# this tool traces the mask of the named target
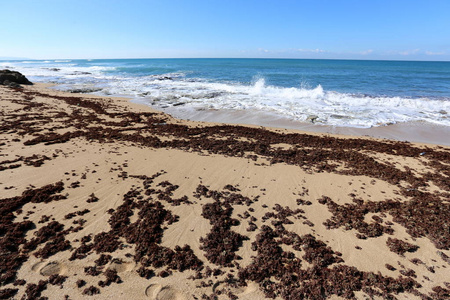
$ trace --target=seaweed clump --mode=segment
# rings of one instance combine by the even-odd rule
[[[201,245],[200,249],[204,250],[206,258],[211,262],[218,265],[228,267],[233,266],[232,261],[241,259],[236,253],[242,245],[243,241],[249,238],[231,230],[231,226],[236,226],[240,224],[238,220],[231,217],[233,211],[232,204],[242,204],[246,203],[250,206],[251,202],[249,199],[237,194],[230,194],[225,195],[219,192],[209,190],[206,186],[199,185],[197,188],[197,197],[203,196],[207,198],[213,198],[215,202],[206,204],[202,206],[202,216],[210,221],[212,226],[211,230],[206,237],[199,238]],[[231,185],[226,187],[229,189]]]
[[[15,218],[14,212],[19,211],[26,203],[47,203],[54,201],[65,199],[66,197],[59,194],[64,188],[62,181],[44,186],[40,188],[33,189],[29,189],[23,192],[21,196],[10,198],[0,199],[0,253],[4,253],[0,257],[0,284],[5,284],[15,281],[17,271],[20,267],[27,259],[26,249],[22,251],[20,245],[27,244],[29,248],[28,250],[32,250],[36,248],[38,244],[44,242],[48,239],[48,235],[52,235],[53,233],[43,232],[41,237],[28,244],[25,238],[27,232],[35,228],[35,224],[31,221],[25,220],[21,222],[14,222]]]
[[[403,256],[405,252],[414,252],[420,247],[409,243],[395,238],[391,238],[389,237],[386,242],[386,243],[390,250],[391,251],[398,254]]]

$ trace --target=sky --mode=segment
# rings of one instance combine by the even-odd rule
[[[22,0],[18,1],[0,0],[0,58],[60,59],[113,58],[146,58],[211,57],[354,59],[409,60],[427,60],[450,61],[450,0],[219,0]]]

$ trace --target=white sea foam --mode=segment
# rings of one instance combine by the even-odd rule
[[[31,62],[21,62],[21,64],[11,62],[3,64],[10,66],[10,68],[20,72],[30,77],[34,77],[33,79],[37,81],[44,81],[49,78],[47,77],[58,78],[60,82],[64,82],[65,79],[70,79],[76,77],[89,77],[106,78],[104,71],[112,71],[116,69],[115,67],[105,66],[94,66],[80,67],[75,64],[68,61],[64,63],[54,63],[50,65],[46,61],[42,62],[42,61],[35,62],[29,61]],[[29,66],[26,64],[33,64],[33,66]]]
[[[395,97],[373,97],[365,95],[342,93],[324,90],[322,86],[310,87],[302,86],[290,88],[267,85],[264,78],[258,78],[251,84],[216,82],[200,78],[188,78],[185,73],[179,72],[135,77],[115,72],[118,68],[111,66],[80,66],[70,61],[56,61],[51,64],[31,61],[33,66],[27,65],[28,61],[17,64],[10,62],[1,63],[10,66],[37,81],[50,81],[59,83],[61,89],[88,88],[102,89],[96,94],[129,96],[156,107],[163,108],[171,107],[183,109],[187,108],[197,110],[211,109],[244,110],[254,110],[271,113],[293,120],[304,121],[314,119],[316,123],[329,125],[359,127],[365,128],[409,121],[424,121],[441,125],[450,126],[450,99],[409,98]]]
[[[37,60],[24,60],[26,61],[21,61],[21,63],[26,64],[44,64],[42,63],[48,64],[46,63],[51,63],[51,61],[47,60],[43,61]]]
[[[304,121],[314,118],[317,123],[340,126],[369,127],[409,121],[426,121],[443,125],[450,126],[450,120],[447,115],[450,111],[450,101],[446,99],[440,100],[423,98],[377,97],[341,93],[330,91],[324,91],[320,85],[312,89],[300,88],[287,88],[267,86],[263,79],[259,79],[252,85],[236,85],[198,81],[180,81],[176,80],[148,81],[144,84],[138,82],[143,79],[116,83],[112,89],[113,94],[127,94],[142,98],[146,102],[152,105],[162,107],[177,106],[181,103],[196,109],[226,109],[239,110],[252,109],[279,114],[290,119]]]

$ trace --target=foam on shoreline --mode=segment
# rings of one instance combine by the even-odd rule
[[[212,68],[200,74],[194,65],[178,65],[174,62],[157,64],[151,61],[101,61],[93,62],[72,60],[74,61],[45,61],[0,63],[0,65],[12,67],[30,77],[32,81],[43,82],[50,81],[58,85],[57,89],[68,91],[94,91],[98,95],[132,97],[157,109],[167,109],[175,111],[183,106],[188,110],[218,110],[227,112],[233,109],[237,114],[250,112],[263,115],[275,115],[292,123],[299,123],[314,119],[317,125],[353,128],[369,128],[411,122],[420,122],[430,126],[441,125],[450,128],[450,99],[446,90],[445,82],[441,84],[443,90],[432,91],[422,85],[427,82],[416,82],[405,92],[401,93],[401,82],[389,87],[390,81],[371,91],[370,87],[351,86],[348,91],[342,91],[338,87],[330,88],[330,83],[319,82],[314,84],[303,82],[300,77],[286,85],[271,83],[270,79],[258,74],[258,69],[245,75],[246,79],[241,78],[241,74],[233,74],[233,69]],[[285,77],[294,78],[302,74],[290,73],[280,68]],[[445,72],[442,78],[436,79],[438,89],[440,80],[445,80]],[[224,75],[225,72],[231,72],[230,78]],[[253,77],[247,78],[251,73]]]
[[[405,141],[419,143],[425,143],[450,146],[450,127],[446,126],[432,124],[425,122],[406,122],[368,128],[361,128],[341,126],[335,126],[315,124],[311,122],[296,121],[274,114],[251,110],[228,110],[206,109],[199,110],[175,107],[163,108],[154,107],[160,110],[182,120],[189,120],[207,122],[246,125],[252,125],[292,130],[296,130],[313,133],[335,134],[353,137],[370,137],[382,139],[390,139],[400,141]],[[137,103],[142,103],[142,100],[134,99],[131,101]]]

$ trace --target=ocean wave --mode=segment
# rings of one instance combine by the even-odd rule
[[[36,64],[43,63],[47,63],[50,61],[40,61],[29,60],[25,61],[21,61],[22,64]]]
[[[94,76],[98,78],[106,78],[105,72],[115,71],[117,67],[107,66],[78,66],[70,61],[63,63],[59,63],[47,64],[46,61],[39,61],[37,62],[32,62],[33,66],[28,66],[27,63],[21,62],[20,64],[14,63],[8,63],[9,67],[26,75],[33,78],[36,81],[45,81],[50,77],[55,78],[56,82],[65,83],[65,80],[75,77],[81,77]]]
[[[320,84],[310,87],[304,84],[297,87],[283,87],[267,84],[264,77],[257,77],[249,84],[201,78],[195,78],[193,73],[183,71],[140,76],[132,75],[119,65],[94,65],[88,64],[80,65],[76,62],[67,60],[49,64],[45,62],[31,66],[26,63],[7,63],[36,81],[49,81],[59,84],[59,89],[66,90],[82,89],[98,91],[95,94],[129,96],[158,108],[174,107],[181,109],[203,110],[207,109],[226,110],[253,110],[271,113],[288,119],[300,121],[314,121],[314,123],[338,126],[360,127],[364,128],[411,121],[423,121],[441,125],[450,126],[450,98],[404,97],[396,97],[339,92],[325,89]]]
[[[425,121],[442,125],[450,126],[450,119],[446,113],[450,113],[450,99],[407,98],[397,97],[381,97],[325,91],[320,84],[314,88],[285,88],[266,85],[264,79],[259,79],[252,85],[236,85],[196,81],[179,81],[147,82],[145,86],[141,86],[135,81],[121,84],[114,89],[114,93],[127,94],[142,98],[149,104],[161,107],[178,106],[180,102],[195,109],[257,110],[274,113],[293,120],[303,121],[314,120],[315,123],[339,126],[361,127],[363,128],[386,125],[400,122],[415,121]]]
[[[253,110],[273,113],[292,120],[303,121],[308,121],[312,120],[317,124],[366,128],[410,121],[424,121],[441,125],[450,126],[450,99],[409,98],[395,97],[385,97],[343,93],[324,90],[321,85],[311,88],[288,88],[266,85],[264,78],[260,78],[250,85],[212,82],[199,78],[185,78],[183,74],[173,73],[165,74],[131,78],[119,77],[110,78],[101,84],[102,88],[100,94],[129,96],[139,99],[143,102],[159,108],[176,107],[190,108],[196,110],[212,109],[217,110]],[[87,83],[91,86],[92,82]]]

